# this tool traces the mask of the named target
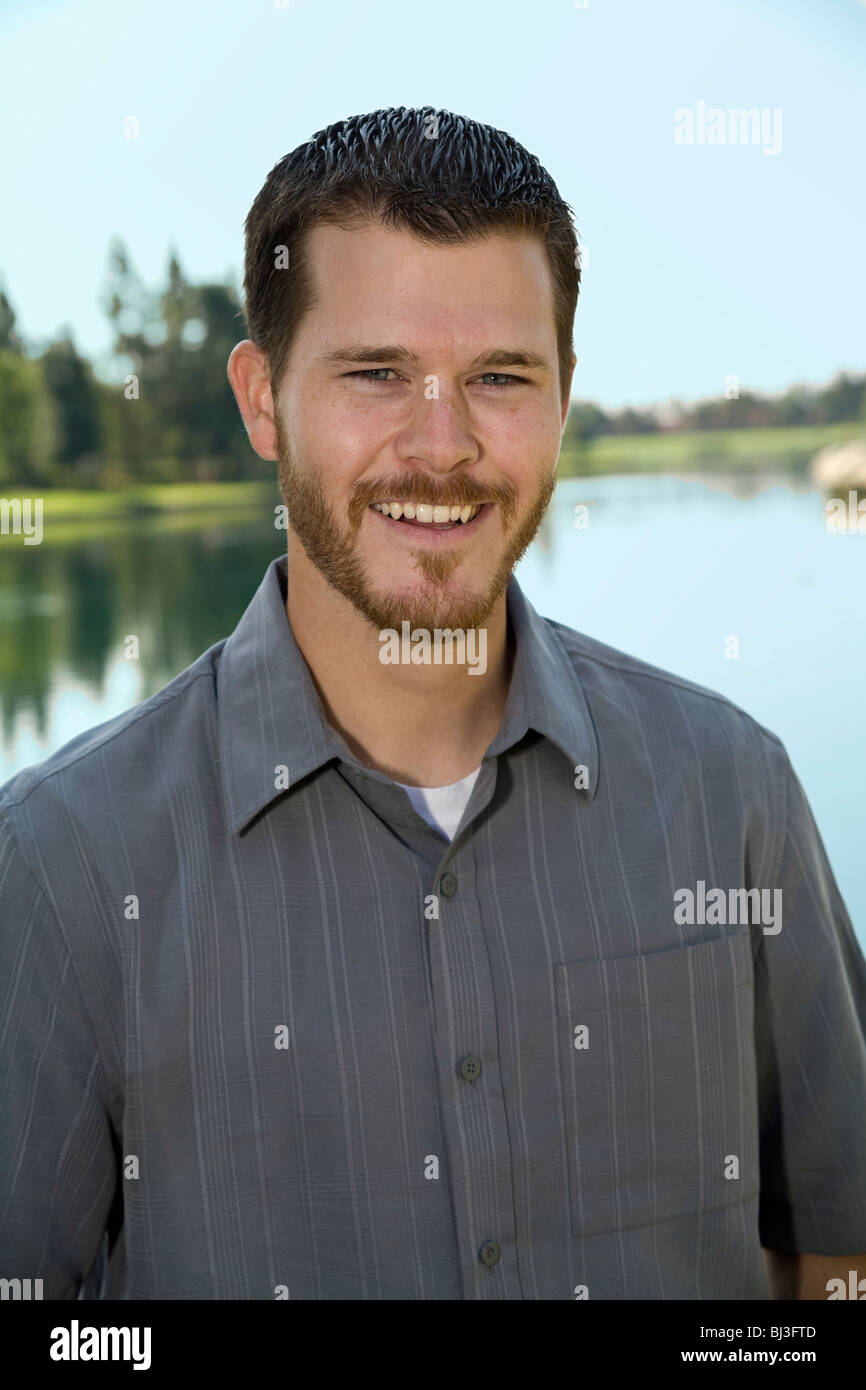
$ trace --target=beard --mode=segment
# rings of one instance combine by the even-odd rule
[[[290,526],[312,564],[331,587],[350,602],[378,633],[385,629],[400,630],[403,622],[428,630],[449,628],[467,631],[482,628],[507,585],[511,573],[537,533],[555,489],[555,467],[542,475],[527,515],[517,524],[517,490],[512,483],[483,484],[469,475],[452,475],[437,486],[435,478],[412,471],[354,484],[348,504],[348,528],[339,526],[318,474],[305,473],[293,459],[280,414],[275,415],[279,484]],[[450,586],[449,582],[463,555],[459,549],[432,551],[422,547],[409,553],[415,563],[415,582],[405,589],[375,589],[367,566],[357,551],[358,531],[368,507],[374,502],[392,498],[452,507],[495,502],[501,513],[505,547],[490,578],[481,590]]]

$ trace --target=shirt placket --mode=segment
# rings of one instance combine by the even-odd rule
[[[432,883],[433,909],[425,914],[442,1123],[447,1152],[445,1157],[452,1198],[465,1298],[481,1300],[520,1299],[510,1147],[498,1043],[498,1025],[493,975],[482,924],[483,916],[478,895],[477,837],[466,832],[492,797],[496,779],[496,761],[486,758],[460,830],[443,855]]]

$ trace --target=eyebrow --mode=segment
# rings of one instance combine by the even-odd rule
[[[373,363],[419,365],[419,359],[417,354],[404,347],[396,345],[373,346],[361,344],[337,348],[322,355],[318,361],[324,365],[334,365],[354,363]],[[521,348],[491,348],[479,353],[469,364],[468,370],[477,370],[482,367],[520,366],[525,368],[551,371],[551,366],[547,359],[539,354]]]

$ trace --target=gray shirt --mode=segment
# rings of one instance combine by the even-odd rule
[[[359,763],[327,721],[286,616],[286,556],[274,560],[236,629],[155,695],[6,782],[0,801],[0,1276],[43,1279],[46,1299],[762,1299],[769,1296],[760,1248],[838,1254],[866,1250],[866,967],[805,797],[781,741],[726,699],[535,614],[512,577],[507,602],[518,653],[505,714],[451,843],[423,820],[398,784]]]

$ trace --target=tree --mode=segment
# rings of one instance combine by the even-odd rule
[[[56,481],[57,470],[54,461],[56,445],[56,416],[53,402],[44,382],[39,362],[2,347],[0,354],[0,482],[5,489],[9,482],[20,488]]]
[[[14,327],[16,319],[14,310],[4,291],[0,287],[0,350],[6,350],[19,355],[23,353],[23,344]]]
[[[843,371],[837,374],[822,394],[820,402],[824,419],[828,421],[845,421],[856,420],[860,417],[861,401],[864,384],[863,378],[855,378]]]
[[[570,408],[566,423],[565,442],[579,445],[602,434],[610,431],[610,421],[603,409],[591,402],[574,402]]]
[[[107,455],[105,477],[114,480],[145,480],[153,477],[165,447],[156,383],[160,374],[154,368],[153,358],[165,336],[158,297],[145,288],[122,241],[116,237],[110,246],[107,282],[100,300],[115,328],[114,353],[124,378],[119,383],[100,385],[102,430]]]
[[[83,459],[88,461],[92,470],[101,441],[101,433],[98,396],[89,363],[78,355],[68,328],[64,337],[50,344],[42,356],[41,361],[45,383],[55,402],[57,423],[57,461],[68,467]]]

